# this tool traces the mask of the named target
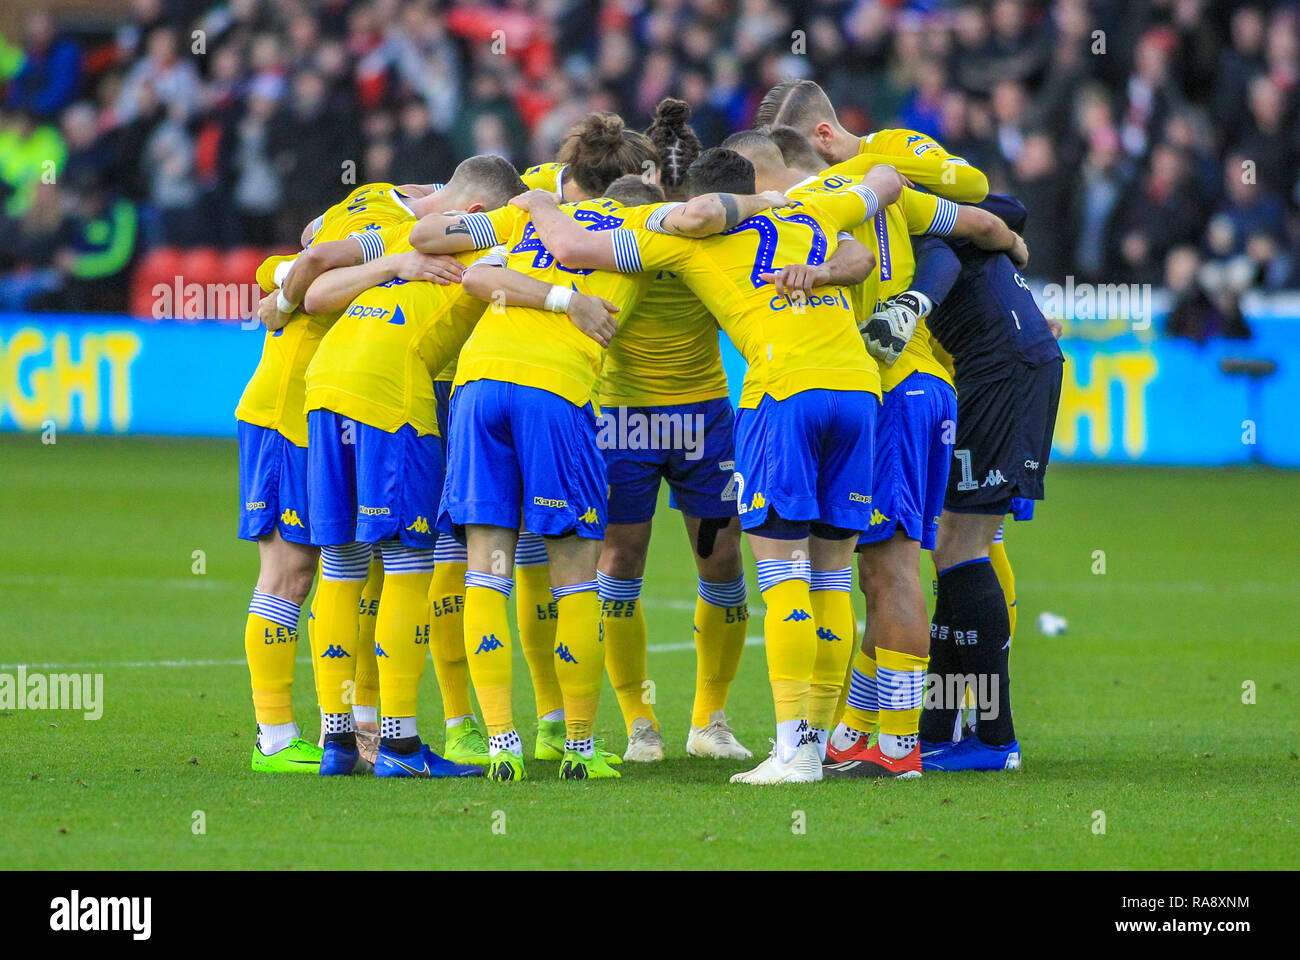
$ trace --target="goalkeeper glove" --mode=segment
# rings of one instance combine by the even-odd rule
[[[927,316],[934,306],[925,294],[914,291],[908,291],[891,298],[859,328],[869,353],[886,366],[891,366],[899,357],[910,341],[920,320]]]

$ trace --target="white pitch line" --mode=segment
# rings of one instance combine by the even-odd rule
[[[101,662],[37,662],[0,664],[0,670],[14,670],[21,666],[29,670],[100,670],[114,668],[179,668],[202,667],[241,667],[247,665],[244,658],[232,659],[177,659]],[[695,650],[694,642],[678,642],[676,643],[650,644],[646,648],[648,653],[667,653]],[[762,637],[746,637],[746,646],[758,646],[763,644]]]

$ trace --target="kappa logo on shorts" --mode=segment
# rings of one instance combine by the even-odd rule
[[[850,492],[848,496],[850,501],[869,504],[872,502],[872,498],[870,494],[865,495],[860,493]]]
[[[988,474],[982,485],[984,487],[1000,485],[1007,481],[999,469],[991,469]]]
[[[358,508],[359,513],[364,516],[384,516],[392,514],[390,508],[386,507],[373,507],[361,505]]]
[[[293,526],[302,527],[304,526],[296,511],[291,509],[286,508],[283,512],[280,518],[280,522],[287,526]]]
[[[266,501],[250,501],[245,503],[245,509],[250,511],[266,509],[268,505]]]
[[[567,501],[560,499],[551,499],[535,496],[533,500],[534,505],[561,509],[569,507]]]
[[[761,509],[766,506],[766,500],[761,492],[755,492],[752,497],[748,506],[742,503],[738,507],[738,513],[746,512],[751,509],[756,510]]]
[[[483,636],[479,645],[474,654],[494,651],[503,648],[504,644],[493,634],[489,635]]]
[[[579,522],[593,524],[598,522],[598,516],[594,507],[588,507],[584,513],[579,518]]]
[[[417,516],[411,525],[407,526],[405,530],[425,534],[431,533],[427,520],[422,516]]]
[[[578,660],[573,656],[569,649],[564,643],[560,643],[557,647],[555,651],[556,656],[562,661],[568,663],[577,664]]]
[[[886,517],[878,508],[873,510],[870,520],[870,525],[873,526],[888,522],[890,518]]]
[[[350,658],[350,654],[343,650],[341,646],[336,644],[330,644],[322,654],[320,658],[328,658],[332,659],[345,658]]]

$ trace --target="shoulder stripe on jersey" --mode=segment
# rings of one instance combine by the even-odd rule
[[[469,232],[476,249],[482,249],[497,245],[498,241],[491,219],[487,215],[480,213],[473,213],[462,216],[461,222]]]
[[[655,232],[668,234],[669,232],[663,226],[663,222],[667,215],[675,208],[682,206],[682,202],[667,202],[658,207],[648,218],[646,224],[646,229]]]
[[[939,197],[933,221],[925,233],[940,236],[948,236],[953,230],[958,213],[958,204]]]
[[[367,263],[384,255],[385,249],[383,240],[376,231],[355,231],[348,236],[355,237],[359,242],[363,251],[363,260]]]
[[[861,184],[855,184],[848,189],[860,196],[866,204],[866,210],[861,222],[865,222],[875,216],[879,208],[879,201],[877,196],[872,189]]]
[[[505,256],[502,252],[492,251],[470,264],[470,267],[486,266],[493,267],[506,267],[507,261]]]
[[[407,197],[395,188],[389,192],[393,200],[409,215],[414,216],[414,213],[405,201]]]
[[[634,231],[624,228],[616,228],[612,232],[616,268],[621,272],[628,273],[641,272],[642,268],[639,250]]]

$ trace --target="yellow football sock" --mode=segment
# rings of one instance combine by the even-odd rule
[[[544,563],[516,567],[516,610],[521,646],[530,673],[535,699],[537,716],[541,717],[562,708],[563,700],[557,678],[554,657],[557,616],[557,608],[550,591],[549,566]]]
[[[429,595],[430,613],[430,651],[441,693],[445,720],[474,713],[470,697],[470,677],[466,654],[464,626],[464,588],[466,564],[462,562],[437,562],[431,579]]]
[[[694,617],[694,629],[697,658],[697,674],[691,726],[702,728],[708,724],[713,713],[724,709],[744,650],[748,624],[748,609],[745,599],[745,581],[743,575],[734,581],[723,583],[700,582]]]
[[[313,593],[307,621],[307,628],[309,644],[309,657],[311,664],[313,676],[313,689],[315,689],[318,682],[318,664],[323,649],[317,647],[316,630],[316,608],[320,579],[318,569],[317,588]]]
[[[299,605],[255,590],[247,618],[244,639],[256,719],[259,724],[280,725],[293,722],[292,689],[298,640]]]
[[[800,579],[779,581],[762,592],[766,608],[764,631],[769,675],[778,723],[807,719],[810,700],[810,680],[817,656],[816,624],[810,612],[811,604],[808,581]]]
[[[930,657],[920,657],[876,646],[877,684],[879,703],[879,726],[881,735],[905,736],[918,734],[925,675]]]
[[[876,729],[879,718],[878,707],[871,709],[855,706],[847,701],[843,713],[838,721],[863,734],[868,734]],[[877,665],[875,660],[859,648],[854,654],[851,669],[870,679],[870,688],[874,690],[877,680]],[[850,687],[852,682],[850,673]]]
[[[999,540],[993,543],[990,549],[990,559],[994,570],[1005,597],[1010,628],[1010,637],[1014,638],[1017,614],[1015,580],[1014,574],[1003,542]]]
[[[601,637],[601,610],[594,580],[557,589],[557,641],[554,653],[556,675],[562,693],[566,724],[566,735],[569,740],[582,740],[592,737],[604,669],[605,649]]]
[[[375,650],[375,637],[379,600],[384,581],[383,562],[377,557],[372,557],[359,606],[358,638],[356,656],[356,683],[354,705],[375,707],[378,703],[379,689],[377,658]]]
[[[357,614],[365,580],[337,580],[321,579],[313,606],[315,627],[313,641],[313,658],[316,665],[316,680],[318,700],[325,713],[350,713],[355,690],[355,670],[359,623]]]
[[[635,719],[648,719],[657,730],[658,723],[649,692],[646,655],[646,622],[639,600],[642,578],[622,579],[598,573],[602,621],[605,644],[605,666],[621,709],[629,736]]]
[[[835,578],[836,586],[826,589],[815,589],[810,592],[812,612],[817,629],[816,658],[811,678],[809,714],[809,724],[813,729],[830,730],[834,725],[845,677],[855,644],[857,625],[850,594],[851,570],[846,568],[841,571],[813,571],[814,582],[820,577]]]
[[[384,717],[413,717],[417,715],[418,688],[425,669],[427,647],[429,640],[429,616],[428,595],[431,572],[396,573],[391,570],[385,574],[376,625],[376,644],[386,654],[378,660],[380,696]]]
[[[509,587],[509,578],[473,571],[466,574],[464,610],[464,644],[470,673],[489,736],[504,735],[515,729],[511,702],[512,668],[511,640],[506,604]],[[501,582],[501,586],[483,586],[474,581],[489,578]]]

